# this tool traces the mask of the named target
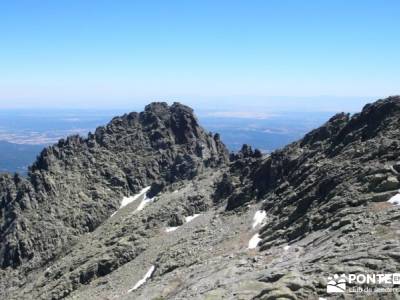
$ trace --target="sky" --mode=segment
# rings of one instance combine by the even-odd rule
[[[220,108],[241,107],[263,108],[267,110],[301,109],[306,110],[355,110],[366,102],[400,93],[400,38],[400,1],[382,0],[345,1],[339,0],[316,1],[292,0],[256,0],[148,1],[35,0],[0,1],[0,108],[29,107],[61,107],[84,108],[131,107],[154,101],[178,101],[199,106]]]

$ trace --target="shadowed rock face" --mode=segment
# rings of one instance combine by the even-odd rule
[[[27,261],[31,267],[35,267],[52,258],[65,248],[69,247],[76,237],[85,232],[92,231],[119,206],[122,197],[137,193],[141,188],[153,184],[155,189],[178,180],[191,179],[205,168],[216,167],[227,162],[227,150],[217,136],[213,136],[202,129],[190,108],[177,103],[169,106],[165,103],[152,103],[141,113],[135,112],[114,118],[107,126],[97,128],[94,134],[89,134],[87,139],[77,136],[71,136],[44,150],[30,169],[27,179],[18,176],[0,175],[0,267],[15,267]]]
[[[72,137],[44,150],[27,177],[0,175],[1,218],[0,271],[0,298],[11,299],[250,299],[296,299],[341,298],[326,294],[326,277],[343,273],[383,274],[398,273],[400,266],[400,208],[387,201],[400,190],[400,97],[391,97],[366,106],[359,115],[337,114],[321,127],[310,132],[304,138],[266,156],[246,145],[237,153],[229,156],[218,135],[211,136],[200,127],[190,108],[179,104],[152,103],[144,111],[115,118],[107,126],[99,128],[86,139]],[[137,210],[139,203],[133,203],[108,218],[119,206],[123,196],[131,195],[151,185],[146,199],[156,196],[143,210]],[[154,271],[140,288],[132,289],[150,269]],[[379,299],[394,299],[394,294],[379,294]],[[259,241],[257,248],[248,246],[251,240]]]
[[[234,193],[229,195],[227,210],[234,209],[255,198],[263,200],[263,208],[270,216],[268,224],[261,231],[263,239],[261,243],[263,250],[273,245],[289,242],[303,237],[313,231],[330,227],[341,218],[344,209],[355,207],[364,207],[373,202],[387,201],[391,196],[396,195],[400,186],[400,176],[396,168],[400,159],[400,97],[392,97],[365,106],[362,112],[351,117],[347,114],[337,114],[321,127],[310,132],[303,139],[275,152],[265,158],[254,158],[254,155],[244,154],[247,150],[233,160],[231,171],[232,176],[239,177],[241,183],[236,188]]]

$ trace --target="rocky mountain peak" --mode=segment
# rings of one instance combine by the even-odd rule
[[[359,114],[336,114],[320,127],[307,134],[303,138],[267,155],[246,145],[228,161],[227,151],[217,134],[213,136],[200,127],[191,109],[181,104],[151,103],[141,113],[131,113],[115,118],[107,125],[99,128],[85,139],[78,136],[70,137],[44,150],[32,168],[27,179],[18,176],[0,175],[0,297],[7,299],[186,299],[318,299],[332,297],[327,291],[327,280],[334,274],[397,274],[400,266],[400,142],[400,97],[389,97],[366,106]],[[394,299],[394,293],[380,293],[379,299]]]
[[[141,114],[135,112],[114,118],[105,126],[97,128],[94,134],[89,134],[87,138],[72,136],[61,140],[56,144],[44,149],[30,169],[27,179],[14,180],[4,175],[0,176],[5,183],[0,189],[0,212],[0,232],[2,243],[0,247],[0,266],[17,266],[25,262],[32,266],[36,266],[55,256],[67,245],[74,242],[75,238],[84,232],[92,231],[119,207],[122,198],[137,193],[140,189],[154,184],[153,192],[170,183],[180,180],[193,178],[207,168],[214,168],[228,162],[228,151],[219,139],[213,137],[199,125],[192,109],[178,103],[169,106],[165,103],[150,103]]]

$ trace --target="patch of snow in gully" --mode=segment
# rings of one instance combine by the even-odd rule
[[[397,194],[389,199],[388,202],[393,204],[396,205],[400,205],[400,193]]]
[[[258,245],[261,240],[261,238],[260,238],[258,233],[254,235],[249,241],[248,245],[248,249],[255,249]]]
[[[165,231],[168,233],[168,232],[172,232],[176,230],[176,228],[177,230],[179,226],[175,227],[167,227]]]
[[[185,222],[188,223],[190,222],[199,216],[201,215],[199,214],[193,214],[195,215],[185,217]],[[172,232],[178,229],[181,226],[178,226],[174,227],[168,227],[164,230],[168,233],[168,232]]]
[[[146,205],[154,201],[155,197],[151,198],[149,198],[145,195],[144,199],[142,201],[137,208],[136,211],[140,211],[144,209]]]
[[[266,216],[266,212],[263,210],[257,210],[253,218],[253,223],[252,227],[253,229],[255,228],[259,225],[263,225],[263,223],[265,220]]]
[[[289,247],[291,246],[287,245],[283,247],[285,251],[287,251],[291,248]]]
[[[193,214],[195,215],[185,217],[186,224],[187,223],[188,223],[192,221],[192,220],[196,218],[201,214]]]
[[[128,289],[128,294],[129,293],[137,289],[147,281],[152,275],[154,271],[155,267],[153,264],[143,278],[136,283],[134,287],[129,290]]]
[[[139,193],[132,196],[127,197],[123,197],[122,201],[120,205],[120,209],[135,201],[142,196],[147,193],[150,188],[150,186],[143,188]],[[118,211],[117,209],[111,216],[111,217],[115,215]]]
[[[134,195],[135,196],[125,197],[123,198],[121,204],[120,209],[124,207],[138,199],[140,197],[147,193],[150,188],[150,186],[143,188],[139,193]]]

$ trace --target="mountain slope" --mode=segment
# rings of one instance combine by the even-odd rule
[[[218,299],[297,299],[340,298],[340,295],[326,294],[327,276],[344,273],[381,274],[396,273],[400,266],[400,206],[387,201],[397,194],[400,187],[400,97],[391,97],[366,106],[362,112],[353,116],[338,114],[321,127],[309,133],[302,139],[266,156],[245,145],[239,153],[231,155],[228,163],[226,150],[216,135],[212,137],[199,127],[190,109],[181,105],[152,104],[141,114],[134,113],[115,119],[86,140],[71,138],[45,150],[30,172],[28,180],[3,174],[0,181],[1,210],[2,264],[0,297],[8,299]],[[379,299],[396,299],[393,293],[381,293]],[[117,211],[122,199],[128,204]],[[122,198],[134,194],[135,198]],[[148,190],[139,190],[151,185]]]
[[[66,247],[73,243],[77,235],[93,230],[113,212],[119,207],[121,198],[135,193],[142,188],[153,184],[152,193],[166,184],[180,179],[193,177],[203,168],[219,165],[226,160],[226,149],[216,136],[212,137],[199,126],[190,108],[177,104],[168,107],[166,103],[152,103],[141,114],[133,113],[115,118],[105,127],[100,127],[86,139],[76,136],[70,137],[44,150],[30,169],[27,180],[19,176],[0,175],[0,234],[2,242],[0,246],[0,266],[5,267],[15,267],[24,263],[34,268],[53,258]]]

